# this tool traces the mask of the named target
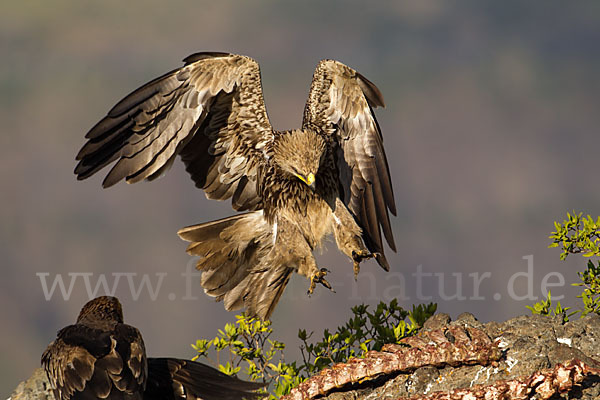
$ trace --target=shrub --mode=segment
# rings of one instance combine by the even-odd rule
[[[300,329],[297,335],[301,341],[302,364],[298,365],[296,361],[289,363],[285,361],[284,352],[286,345],[270,338],[273,332],[270,322],[247,317],[243,314],[237,315],[235,324],[227,323],[213,340],[200,339],[192,346],[197,353],[193,360],[204,358],[228,375],[234,375],[242,370],[253,381],[267,382],[272,391],[269,396],[271,400],[286,394],[295,386],[319,371],[338,362],[345,362],[354,357],[362,357],[370,350],[380,350],[385,343],[396,343],[403,338],[417,333],[427,318],[434,314],[437,306],[433,304],[413,306],[410,312],[399,307],[396,298],[388,304],[380,302],[373,313],[369,311],[369,306],[363,304],[352,307],[353,316],[333,333],[325,328],[322,339],[310,344],[312,334]],[[216,360],[212,360],[209,353],[216,353]],[[226,355],[227,360],[221,360],[222,352]]]
[[[551,294],[548,293],[547,298],[531,306],[527,306],[534,314],[551,315],[561,315],[566,323],[572,315],[578,314],[582,317],[590,313],[600,314],[600,262],[598,258],[600,254],[600,216],[595,220],[589,215],[582,217],[582,213],[567,213],[567,219],[561,223],[554,222],[556,231],[549,236],[552,241],[550,248],[560,247],[562,251],[559,259],[564,260],[571,254],[580,254],[584,257],[588,258],[586,271],[578,272],[579,282],[571,284],[582,288],[582,292],[577,297],[582,299],[583,307],[568,313],[569,307],[563,308],[559,301],[556,308],[552,308]]]

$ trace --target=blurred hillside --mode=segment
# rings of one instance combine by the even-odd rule
[[[276,129],[298,128],[313,69],[321,58],[335,58],[355,68],[381,88],[388,108],[375,111],[384,135],[400,215],[392,220],[399,252],[388,257],[393,271],[384,274],[373,262],[365,264],[355,285],[351,265],[332,245],[318,260],[332,271],[329,277],[338,294],[320,290],[310,299],[304,294],[309,283],[299,278],[293,279],[272,319],[279,339],[295,346],[298,327],[319,331],[347,320],[350,305],[399,297],[406,307],[429,296],[439,304],[438,310],[454,315],[470,310],[482,320],[503,320],[522,313],[531,301],[510,297],[507,286],[516,273],[528,271],[527,256],[533,255],[533,296],[541,296],[540,282],[549,272],[562,272],[565,280],[552,294],[574,296],[568,282],[573,281],[578,260],[558,261],[558,251],[546,249],[553,221],[572,209],[600,215],[597,174],[600,85],[600,4],[596,2],[564,2],[470,1],[367,2],[207,1],[85,2],[5,1],[0,4],[0,205],[0,247],[3,277],[0,283],[0,393],[9,393],[38,366],[41,353],[58,329],[72,322],[88,296],[80,274],[68,302],[57,291],[47,302],[38,273],[46,273],[49,284],[56,274],[92,273],[92,289],[99,274],[147,273],[152,282],[164,276],[155,300],[143,290],[136,301],[123,274],[116,292],[124,306],[126,321],[141,329],[150,355],[193,356],[190,344],[200,337],[210,337],[234,316],[202,293],[197,276],[189,287],[181,274],[192,264],[175,232],[184,226],[232,214],[229,204],[207,201],[178,164],[164,177],[155,182],[101,189],[101,176],[79,183],[71,172],[85,133],[123,96],[154,77],[181,65],[180,59],[196,51],[227,51],[250,55],[261,64],[265,97],[271,121]],[[513,279],[516,294],[524,296],[529,288],[525,278]],[[471,274],[490,274],[475,292]],[[427,277],[420,288],[413,273],[442,274]],[[463,297],[455,298],[458,276]],[[547,282],[561,282],[555,274]]]

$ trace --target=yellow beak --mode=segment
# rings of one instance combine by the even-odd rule
[[[315,181],[315,177],[313,173],[310,173],[305,177],[299,174],[295,174],[298,178],[309,186],[312,186]]]

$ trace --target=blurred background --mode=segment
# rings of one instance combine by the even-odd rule
[[[547,249],[553,224],[573,208],[597,216],[600,212],[597,178],[600,114],[600,2],[527,2],[513,1],[415,2],[353,1],[205,1],[86,2],[4,1],[0,4],[0,248],[2,272],[0,283],[0,393],[8,394],[38,366],[41,353],[60,328],[73,322],[102,276],[123,303],[126,321],[142,330],[149,355],[193,357],[192,343],[199,338],[210,338],[235,316],[203,293],[196,277],[181,276],[194,265],[176,231],[183,226],[231,215],[230,203],[209,201],[193,184],[179,163],[159,181],[101,189],[102,174],[78,183],[72,172],[85,133],[125,94],[180,64],[181,58],[198,51],[228,51],[252,56],[261,64],[265,97],[272,124],[277,129],[299,128],[312,73],[320,58],[333,58],[352,66],[380,87],[388,107],[375,110],[384,135],[399,213],[392,221],[399,252],[387,255],[393,270],[386,274],[373,261],[364,263],[357,283],[353,281],[351,264],[331,242],[317,260],[329,268],[336,295],[319,287],[310,299],[305,294],[309,282],[296,275],[273,315],[276,338],[288,343],[288,360],[298,357],[298,327],[317,332],[334,328],[349,318],[351,305],[399,299],[406,308],[423,301],[438,302],[438,310],[454,317],[467,310],[483,321],[502,320],[529,312],[524,307],[543,295],[540,283],[546,278],[554,296],[565,295],[568,306],[576,293],[569,285],[585,262],[574,257],[560,263],[558,249]],[[58,284],[51,290],[56,278],[64,279],[64,296]],[[100,285],[95,295],[106,294]]]

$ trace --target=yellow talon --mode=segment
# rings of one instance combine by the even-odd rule
[[[327,268],[322,268],[310,277],[310,285],[307,294],[310,295],[312,294],[318,282],[335,293],[331,285],[324,277],[328,272]]]

